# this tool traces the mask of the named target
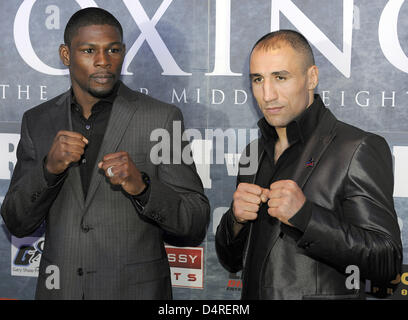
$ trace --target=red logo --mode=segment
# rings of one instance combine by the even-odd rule
[[[166,245],[167,256],[171,270],[171,274],[172,286],[177,287],[196,288],[203,289],[203,248],[199,247],[187,247],[181,248],[168,246]]]
[[[170,267],[186,268],[193,269],[201,269],[202,265],[201,257],[202,253],[202,249],[192,249],[178,248],[166,247],[167,256],[169,261]]]

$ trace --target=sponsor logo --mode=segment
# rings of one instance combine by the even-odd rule
[[[408,300],[408,265],[403,265],[402,268],[401,274],[397,275],[396,279],[392,280],[387,286],[380,286],[370,282],[371,281],[367,281],[366,286],[366,292],[375,295],[373,296],[384,297],[394,300]]]
[[[192,247],[178,248],[166,245],[167,257],[170,265],[172,286],[177,287],[203,289],[203,284],[204,280],[203,273],[203,248],[199,247],[193,248]]]
[[[230,273],[229,276],[226,289],[228,291],[241,291],[242,289],[242,282],[241,275],[239,275],[236,273]]]
[[[44,237],[31,237],[19,238],[12,236],[11,257],[11,276],[19,276],[38,277],[38,273],[41,256],[43,250],[44,242]]]

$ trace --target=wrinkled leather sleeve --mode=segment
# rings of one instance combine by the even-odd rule
[[[235,273],[243,269],[243,255],[245,246],[248,238],[249,230],[249,223],[242,228],[236,237],[233,237],[232,232],[232,209],[229,209],[223,216],[219,225],[217,229],[216,236],[216,241],[215,245],[218,258],[223,267],[230,272]]]
[[[402,250],[401,237],[393,202],[393,173],[392,160],[389,148],[384,139],[375,135],[367,135],[356,150],[351,160],[345,180],[341,207],[338,211],[333,212],[316,204],[312,204],[312,213],[303,235],[298,241],[298,246],[306,250],[309,255],[325,262],[343,272],[348,265],[356,265],[360,268],[361,277],[382,283],[386,283],[395,278],[400,271],[402,260]]]
[[[245,248],[249,237],[251,222],[246,223],[239,233],[234,238],[233,233],[233,219],[232,202],[230,208],[224,215],[223,215],[219,225],[218,225],[215,238],[215,246],[218,259],[224,268],[230,272],[235,273],[243,269],[243,257]],[[236,187],[242,182],[251,182],[252,178],[251,176],[243,176],[238,174],[236,183]],[[249,144],[244,152],[248,153],[250,149]],[[242,164],[240,162],[240,169],[242,168]],[[252,142],[257,144],[257,141]]]

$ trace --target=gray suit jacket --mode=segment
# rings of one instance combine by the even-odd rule
[[[151,148],[159,142],[150,140],[151,132],[157,128],[164,128],[172,135],[173,121],[183,121],[181,112],[177,107],[166,104],[130,89],[121,83],[114,103],[109,121],[93,172],[86,201],[83,196],[79,167],[74,165],[69,168],[67,178],[61,181],[62,185],[48,186],[43,174],[43,160],[50,148],[58,130],[72,130],[68,92],[30,110],[25,113],[22,120],[21,137],[17,151],[17,161],[8,192],[3,203],[1,213],[10,232],[19,237],[28,236],[46,220],[45,243],[40,266],[36,295],[38,299],[168,299],[172,297],[169,267],[163,241],[175,245],[196,246],[204,239],[209,221],[209,204],[194,165],[178,164],[152,164],[150,154]],[[120,187],[111,185],[97,165],[104,155],[118,151],[127,151],[139,170],[147,173],[151,180],[149,199],[144,209],[139,211]],[[49,275],[46,271],[48,265],[58,266],[60,273],[60,289],[47,289],[46,280]]]

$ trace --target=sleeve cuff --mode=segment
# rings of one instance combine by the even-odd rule
[[[285,224],[281,224],[281,231],[290,236],[297,241],[301,238],[307,227],[311,218],[312,212],[312,203],[306,200],[302,207],[293,217],[288,220],[293,226],[293,227]]]
[[[135,195],[131,196],[133,200],[139,203],[142,207],[146,206],[147,203],[149,199],[150,195],[150,182],[140,195]]]
[[[59,182],[66,177],[67,170],[66,172],[66,170],[63,172],[59,174],[53,174],[51,173],[47,170],[45,165],[46,161],[46,157],[44,157],[43,162],[43,171],[44,177],[46,181],[48,187],[51,187],[57,185],[58,183]]]
[[[307,200],[306,200],[304,204],[300,210],[291,218],[288,220],[292,225],[298,229],[304,233],[306,229],[311,217],[312,213],[312,203]]]
[[[226,218],[227,226],[228,238],[230,242],[234,242],[238,240],[239,241],[242,236],[243,235],[244,235],[246,230],[247,230],[250,223],[249,222],[241,223],[236,220],[234,215],[232,211],[232,209],[230,209],[228,213]],[[237,224],[242,225],[242,226],[238,233],[234,236],[234,225]]]
[[[146,185],[145,189],[139,194],[137,195],[129,195],[130,198],[132,202],[138,210],[140,214],[144,209],[148,202],[150,197],[151,189],[150,185],[151,183],[150,178],[146,173],[142,172],[142,178]]]

